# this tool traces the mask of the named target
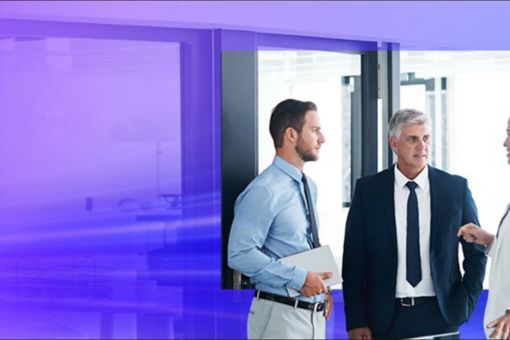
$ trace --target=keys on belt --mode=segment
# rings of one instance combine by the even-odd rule
[[[281,303],[298,308],[319,312],[324,311],[324,302],[312,303],[308,302],[299,300],[294,298],[283,296],[278,295],[258,290],[256,290],[254,296],[258,298]]]

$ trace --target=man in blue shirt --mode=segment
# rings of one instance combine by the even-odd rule
[[[319,245],[315,209],[317,192],[315,184],[302,173],[305,162],[318,160],[320,147],[325,141],[320,125],[316,104],[289,99],[278,104],[273,110],[270,121],[270,131],[276,150],[276,155],[272,164],[251,182],[238,198],[235,205],[234,217],[228,244],[228,262],[230,267],[248,276],[256,289],[248,319],[248,339],[276,338],[283,339],[325,339],[325,322],[331,310],[331,297],[323,281],[331,276],[331,273],[320,273],[310,272],[298,267],[284,264],[278,259],[297,253],[309,250]],[[296,298],[289,297],[288,288],[299,291],[301,295]]]

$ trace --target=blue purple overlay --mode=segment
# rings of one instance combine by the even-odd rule
[[[214,42],[212,29],[226,28],[334,38],[351,36],[352,40],[396,39],[411,48],[462,49],[508,49],[510,40],[502,33],[510,4],[445,2],[423,7],[425,3],[375,2],[209,2],[95,3],[85,2],[5,2],[0,5],[0,248],[0,338],[62,338],[217,339],[246,337],[246,322],[252,291],[221,290],[220,93],[219,48]],[[335,308],[327,330],[328,338],[346,338],[341,291],[334,291]],[[486,296],[485,291],[470,321],[462,327],[462,338],[483,338],[482,319]],[[467,18],[447,26],[461,11]],[[297,25],[291,16],[302,18]]]

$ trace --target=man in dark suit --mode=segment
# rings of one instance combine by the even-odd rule
[[[358,180],[346,224],[343,259],[343,291],[348,334],[350,339],[430,337],[435,338],[458,338],[458,326],[469,318],[481,290],[485,271],[486,259],[483,247],[468,243],[457,237],[458,226],[471,222],[478,225],[477,210],[465,179],[428,166],[429,148],[431,140],[427,118],[421,111],[406,109],[395,112],[389,124],[389,143],[397,158],[396,164],[384,171]],[[458,255],[459,241],[464,255],[463,267],[465,272],[461,277]]]

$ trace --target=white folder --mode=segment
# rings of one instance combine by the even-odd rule
[[[281,262],[287,265],[292,265],[309,271],[318,272],[332,272],[332,276],[328,279],[324,280],[326,286],[330,286],[341,283],[341,278],[338,266],[328,245],[323,246],[306,251],[288,256],[280,259]],[[301,295],[299,291],[291,288],[287,288],[289,296],[293,297]]]

